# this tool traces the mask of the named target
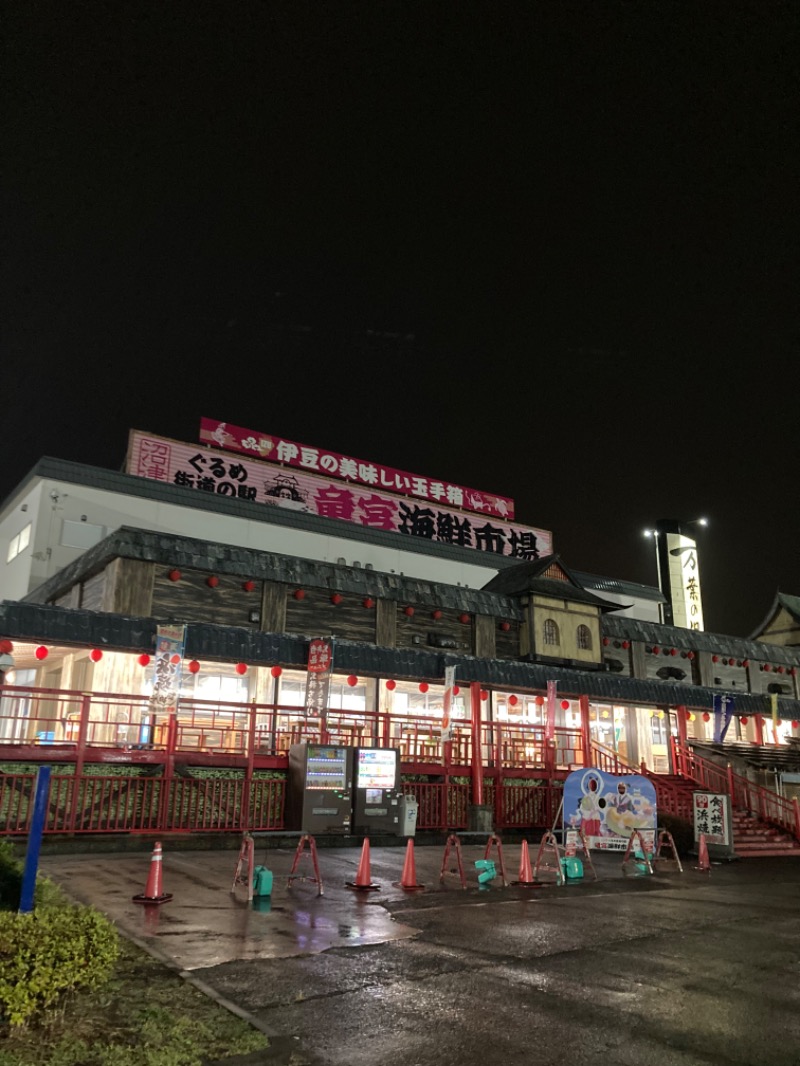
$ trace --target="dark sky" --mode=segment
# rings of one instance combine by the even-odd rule
[[[37,2],[3,5],[2,341],[4,441],[0,497],[4,497],[43,454],[120,469],[130,427],[194,442],[203,415],[515,498],[520,522],[549,529],[567,567],[656,584],[655,558],[640,531],[657,519],[709,516],[702,557],[707,629],[746,636],[760,624],[778,590],[800,595],[796,519],[800,145],[800,4],[787,3],[431,3],[83,2]]]

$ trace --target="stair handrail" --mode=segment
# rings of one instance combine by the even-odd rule
[[[658,806],[675,815],[686,816],[686,799],[682,805],[680,791],[672,782],[664,780],[658,773],[649,770],[644,762],[638,767],[633,767],[624,762],[614,750],[593,739],[591,743],[592,755],[592,765],[604,772],[620,774],[642,775],[652,782],[656,790]]]
[[[784,829],[800,841],[800,804],[796,798],[789,800],[764,786],[755,783],[733,770],[730,764],[724,768],[698,754],[690,747],[673,738],[675,765],[681,775],[698,784],[701,789],[730,796],[732,809],[753,814],[764,821]]]

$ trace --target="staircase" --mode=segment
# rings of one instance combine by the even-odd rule
[[[752,858],[776,856],[793,856],[800,857],[800,842],[790,834],[763,821],[750,813],[737,810],[732,813],[734,852],[738,858]]]

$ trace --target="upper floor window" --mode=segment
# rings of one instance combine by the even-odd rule
[[[548,645],[555,645],[559,644],[559,632],[558,627],[555,621],[551,619],[545,619],[543,629],[544,643]]]
[[[30,540],[31,528],[32,524],[29,522],[9,543],[7,558],[7,562],[10,562],[29,546]]]
[[[577,648],[583,650],[591,650],[592,646],[592,638],[590,628],[584,624],[580,624],[577,629]]]

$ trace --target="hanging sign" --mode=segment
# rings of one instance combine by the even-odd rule
[[[331,639],[321,638],[313,638],[309,645],[304,714],[306,718],[312,717],[319,718],[324,727],[326,721],[333,661],[333,645]]]
[[[453,692],[455,684],[455,666],[449,666],[445,668],[445,684],[443,700],[442,727],[441,735],[444,742],[452,739],[452,720],[451,716],[452,712]]]
[[[185,633],[185,625],[157,626],[156,650],[153,662],[153,687],[149,702],[152,712],[176,712],[180,690],[181,668],[184,653]]]
[[[545,722],[545,743],[553,743],[555,739],[556,706],[557,690],[557,681],[547,681],[546,721]]]

